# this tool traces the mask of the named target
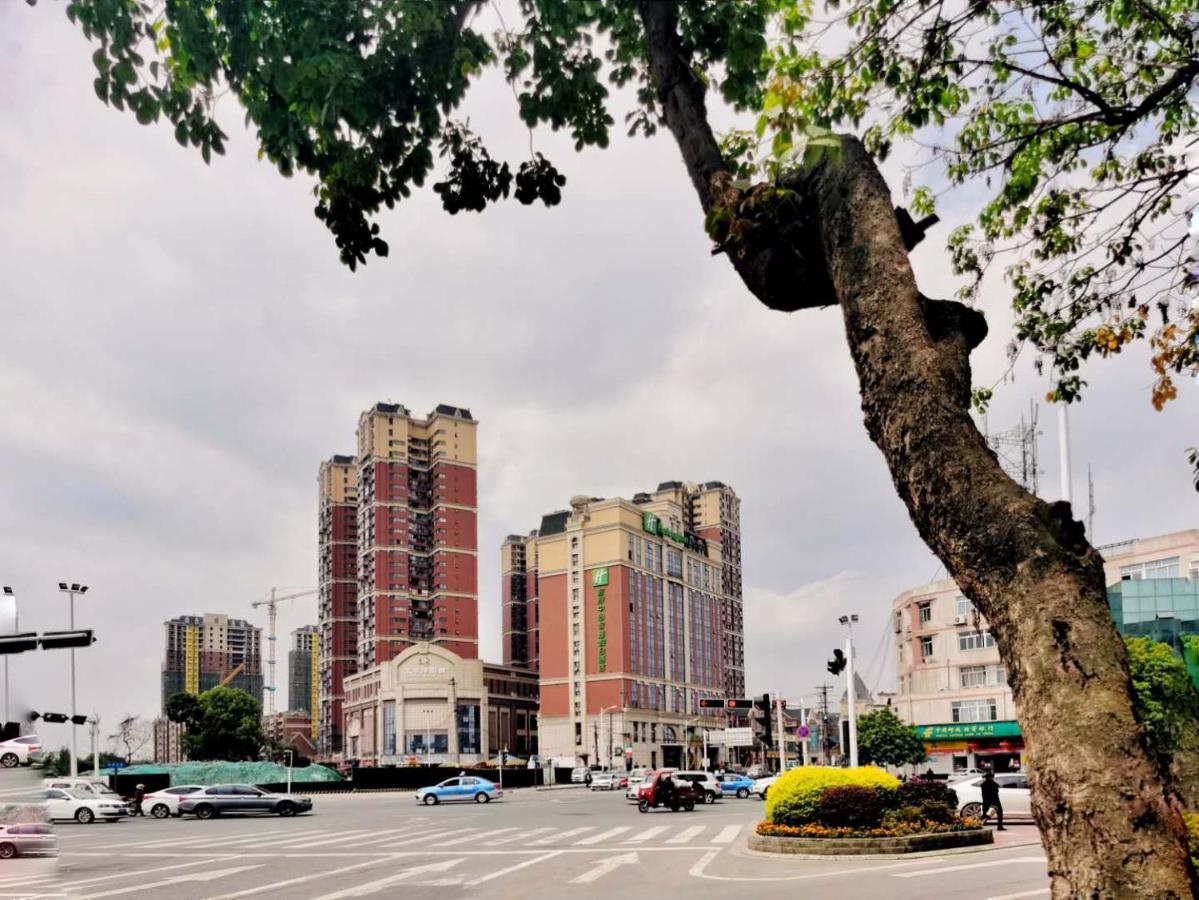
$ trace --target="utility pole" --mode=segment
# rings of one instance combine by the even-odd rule
[[[93,777],[99,778],[100,767],[99,764],[99,740],[98,736],[99,724],[99,719],[98,714],[94,712],[92,717],[89,721],[92,747],[93,763]]]
[[[1059,466],[1061,482],[1061,499],[1068,503],[1072,503],[1072,483],[1068,411],[1068,404],[1063,401],[1058,403],[1059,411]]]
[[[1088,462],[1088,471],[1087,475],[1088,485],[1088,513],[1087,538],[1093,545],[1095,540],[1093,526],[1093,520],[1095,509],[1094,485],[1092,477],[1091,466]]]
[[[849,727],[848,732],[850,767],[857,768],[858,762],[856,716],[856,688],[854,666],[854,648],[852,634],[852,625],[858,621],[858,615],[852,614],[839,617],[839,622],[847,627],[848,631],[846,646],[847,668],[847,692]]]
[[[827,684],[821,684],[816,687],[820,693],[820,720],[819,724],[820,734],[820,743],[823,765],[831,765],[831,742],[829,732],[829,717],[828,694],[832,686]]]
[[[785,730],[783,720],[783,715],[785,704],[781,692],[778,692],[776,701],[778,720],[777,725],[780,767],[779,768],[780,774],[785,773],[786,767]]]

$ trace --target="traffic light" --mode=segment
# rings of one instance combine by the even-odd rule
[[[726,701],[719,698],[700,698],[699,703],[699,708],[704,709],[724,709]]]
[[[828,672],[834,675],[839,675],[845,669],[847,662],[844,652],[838,648],[833,651],[834,658],[828,662],[826,667]]]
[[[84,629],[84,630],[44,632],[40,638],[41,649],[61,649],[90,646],[96,640],[92,629]]]
[[[36,633],[22,633],[0,636],[0,654],[15,654],[37,649],[38,643],[38,637]]]
[[[754,721],[761,727],[760,740],[765,747],[773,747],[773,741],[771,723],[771,703],[769,694],[764,694],[755,703],[760,709],[755,712]]]
[[[40,718],[44,722],[57,724],[67,722],[69,718],[66,714],[48,712],[44,713],[30,712],[30,722],[36,721]]]

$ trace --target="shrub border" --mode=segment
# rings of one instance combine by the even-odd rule
[[[810,838],[767,836],[753,831],[749,834],[748,846],[750,850],[779,854],[846,855],[871,855],[876,854],[899,855],[918,852],[990,844],[994,841],[992,830],[985,828],[884,837],[856,838]]]

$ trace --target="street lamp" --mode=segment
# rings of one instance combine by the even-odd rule
[[[76,594],[86,594],[88,587],[77,583],[68,584],[64,582],[59,582],[59,591],[68,594],[70,603],[70,628],[73,632],[75,628],[74,613],[74,600]],[[70,775],[75,778],[78,774],[77,745],[76,727],[72,721],[71,732],[71,750]],[[73,718],[76,714],[76,677],[75,650],[73,646],[70,650],[71,656],[71,711]]]
[[[602,708],[599,714],[601,721],[605,713],[608,713],[608,768],[612,768],[613,746],[613,732],[611,712],[619,707],[614,705]]]
[[[856,722],[856,691],[854,669],[854,649],[852,637],[852,625],[858,622],[859,618],[857,614],[840,616],[838,621],[842,625],[847,627],[848,631],[846,655],[847,659],[847,666],[846,670],[848,686],[849,749],[850,767],[858,767],[857,729]]]

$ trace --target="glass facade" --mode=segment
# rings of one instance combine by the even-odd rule
[[[1193,683],[1199,688],[1199,655],[1185,647],[1182,639],[1184,635],[1199,634],[1199,578],[1154,578],[1139,580],[1124,580],[1108,588],[1107,595],[1110,610],[1119,632],[1126,636],[1145,636],[1170,645],[1182,655]]]
[[[386,701],[383,705],[383,754],[388,755],[396,755],[396,710],[394,701]]]
[[[456,711],[456,722],[458,738],[459,753],[470,754],[476,754],[480,752],[481,739],[480,722],[480,708],[478,704],[460,704]]]

